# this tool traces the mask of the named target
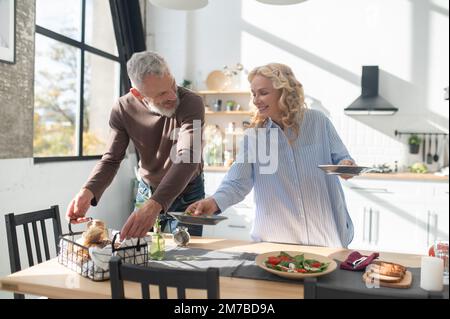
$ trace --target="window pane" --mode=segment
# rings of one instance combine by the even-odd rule
[[[36,33],[35,80],[35,101],[34,124],[34,156],[38,157],[51,156],[77,156],[77,135],[76,135],[79,92],[80,49],[66,45]]]
[[[120,82],[120,67],[119,63],[104,58],[97,55],[85,52],[85,75],[84,96],[83,155],[99,155],[104,153],[109,131],[109,119],[111,108],[119,96]]]
[[[86,20],[85,39],[85,43],[96,48],[117,56],[118,55],[116,41],[113,26],[110,7],[109,0],[86,0]]]
[[[43,27],[66,36],[76,40],[81,41],[81,0],[36,0],[36,24]]]

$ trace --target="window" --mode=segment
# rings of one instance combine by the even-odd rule
[[[120,92],[120,63],[114,31],[109,0],[36,0],[35,89],[34,134],[34,153],[35,161],[67,160],[98,158],[105,150],[109,128],[109,113]]]

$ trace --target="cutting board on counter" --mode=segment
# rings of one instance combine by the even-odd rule
[[[377,281],[379,282],[372,281],[373,279],[368,276],[368,273],[364,273],[362,277],[363,281],[364,282],[368,285],[373,285],[378,284],[382,287],[394,288],[398,288],[403,289],[410,288],[412,283],[412,275],[410,271],[406,271],[405,274],[402,279],[398,282],[393,282]]]

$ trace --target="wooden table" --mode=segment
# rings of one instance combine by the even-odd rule
[[[80,298],[84,299],[97,298],[111,298],[110,281],[97,282],[87,279],[58,263],[56,258],[20,271],[0,279],[0,289],[8,291],[49,297],[53,299],[64,298]],[[220,277],[220,298],[232,299],[236,298],[243,299],[303,299],[303,286],[297,282],[290,283],[228,277]],[[343,261],[349,253],[348,249],[266,243],[257,243],[242,241],[196,237],[192,237],[189,245],[193,248],[197,248],[220,251],[260,253],[283,250],[308,252],[328,256]],[[387,253],[380,253],[380,259],[397,262],[409,267],[420,267],[420,256],[414,255]],[[125,282],[126,298],[141,298],[140,284]],[[206,298],[206,292],[198,290],[187,290],[187,298]],[[175,289],[169,289],[168,298],[176,298]],[[152,296],[159,295],[156,287],[150,286]],[[171,245],[171,238],[166,241]]]

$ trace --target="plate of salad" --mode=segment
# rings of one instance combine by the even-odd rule
[[[333,272],[337,267],[337,263],[333,260],[325,256],[310,253],[295,251],[274,251],[272,252],[264,253],[257,256],[255,261],[258,266],[267,271],[279,276],[291,279],[301,279],[307,277],[315,277],[324,275]]]

